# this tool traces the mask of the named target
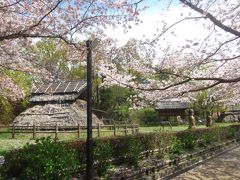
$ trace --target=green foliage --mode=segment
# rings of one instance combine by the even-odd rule
[[[205,120],[207,115],[206,113],[210,111],[212,116],[213,112],[224,112],[226,110],[223,105],[223,104],[220,103],[215,99],[211,97],[210,92],[209,92],[206,90],[198,93],[196,97],[196,101],[192,104],[195,114],[197,117],[203,120]]]
[[[10,100],[0,96],[0,124],[4,124],[6,125],[12,123],[12,122],[16,116],[20,114],[21,112],[25,110],[28,104],[28,98],[25,98],[14,102]]]
[[[134,122],[135,122],[142,124],[153,124],[158,122],[159,118],[158,112],[156,111],[154,110],[156,109],[149,107],[151,108],[145,108],[137,110],[132,110],[130,113],[130,119]]]
[[[158,154],[157,152],[157,157],[161,159],[164,159],[165,157],[169,152],[171,148],[171,144],[172,144],[174,139],[172,135],[172,134],[165,132],[161,132],[161,131],[156,133],[155,142],[156,147],[154,148],[159,149]]]
[[[108,170],[112,167],[110,160],[112,157],[112,147],[110,145],[109,141],[103,142],[99,140],[97,140],[95,141],[94,150],[94,159],[97,163],[97,166],[96,170],[99,177],[104,176]]]
[[[131,166],[137,167],[140,159],[141,148],[141,144],[132,136],[127,136],[126,139],[126,146],[124,150],[123,148],[123,155],[125,158],[125,163]]]
[[[165,159],[167,156],[173,159],[182,155],[186,151],[192,150],[198,147],[208,146],[217,142],[223,142],[226,140],[236,138],[236,133],[240,126],[232,126],[230,127],[216,127],[201,129],[196,129],[177,132],[163,132],[159,130],[152,133],[140,134],[128,136],[124,136],[104,138],[99,138],[94,141],[94,156],[95,166],[94,168],[99,176],[105,176],[108,171],[111,167],[111,163],[110,159],[115,158],[119,158],[120,162],[124,163],[130,166],[139,166],[139,163],[142,157],[141,153],[145,151],[151,151],[156,149],[160,149],[158,153],[154,155],[161,159]],[[28,145],[19,150],[10,152],[5,154],[6,161],[1,170],[3,178],[9,178],[16,177],[22,179],[68,179],[77,171],[81,173],[85,173],[86,165],[86,142],[84,141],[66,142],[55,142],[48,138],[38,140],[35,145]],[[149,153],[149,157],[153,154]]]
[[[177,156],[182,154],[184,151],[184,146],[183,142],[179,139],[180,138],[174,137],[171,142],[170,148],[169,151],[169,155],[171,159],[173,155],[174,158],[177,154]]]
[[[12,123],[13,119],[21,112],[25,109],[28,104],[28,101],[27,96],[28,96],[30,92],[31,82],[31,76],[23,72],[18,71],[14,71],[6,69],[1,69],[7,77],[11,78],[14,82],[17,85],[22,88],[25,95],[25,98],[13,102],[13,101],[4,97],[0,97],[0,113],[1,111],[0,118],[0,124],[7,124]]]
[[[61,43],[61,41],[57,40],[49,39],[46,39],[39,41],[32,47],[31,51],[35,54],[35,58],[39,64],[48,70],[48,71],[53,72],[57,70],[62,70],[62,68],[66,67],[66,63],[67,55],[67,51],[58,47]]]
[[[10,152],[5,154],[5,162],[1,169],[4,178],[10,178],[17,177],[21,179],[69,179],[72,175],[72,174],[76,172],[78,168],[78,160],[77,155],[75,150],[67,148],[67,146],[62,142],[55,142],[49,138],[43,138],[36,140],[36,144],[28,144],[22,149]]]
[[[27,50],[32,54],[34,54],[35,64],[37,67],[41,67],[45,69],[49,72],[57,79],[73,80],[80,79],[85,79],[86,77],[86,70],[85,66],[81,65],[78,58],[76,61],[75,59],[71,59],[71,61],[69,61],[69,55],[67,49],[63,47],[65,46],[61,40],[51,39],[44,39],[40,41],[39,41],[30,48]]]
[[[25,94],[25,96],[26,96],[30,95],[30,90],[32,82],[32,76],[26,73],[20,71],[6,70],[5,71],[6,75],[12,79],[18,86],[22,88]]]
[[[128,100],[129,96],[130,98],[131,93],[129,89],[125,88],[115,85],[112,86],[108,88],[105,88],[100,90],[100,109],[105,111],[107,112],[106,117],[109,118],[119,121],[123,121],[127,119],[128,119],[128,109],[130,105],[130,103]]]
[[[196,148],[198,144],[198,136],[195,132],[194,130],[190,129],[185,132],[186,134],[186,135],[182,137],[180,137],[180,140],[184,147],[184,149],[188,150],[192,150]]]
[[[86,79],[86,67],[84,66],[82,66],[78,64],[72,64],[72,66],[67,70],[66,71],[67,75],[66,79],[69,80],[73,80]]]
[[[1,111],[0,116],[0,124],[9,124],[11,121],[12,123],[12,121],[14,117],[14,110],[12,105],[10,101],[7,99],[3,97],[0,97],[0,113]]]

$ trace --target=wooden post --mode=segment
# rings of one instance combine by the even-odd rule
[[[13,124],[12,127],[12,139],[15,139],[15,124]]]
[[[101,128],[100,124],[98,124],[98,137],[100,137],[100,134]]]
[[[36,137],[36,127],[34,123],[33,125],[33,139],[37,138]]]
[[[114,124],[113,128],[114,132],[114,136],[116,136],[116,125]]]
[[[56,124],[55,129],[55,140],[59,139],[58,138],[58,124]]]
[[[125,126],[125,135],[127,135],[127,123]]]
[[[80,137],[80,124],[78,124],[78,133],[77,131],[78,135],[78,140]]]

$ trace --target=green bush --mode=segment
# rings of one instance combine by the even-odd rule
[[[171,144],[172,144],[174,138],[173,137],[171,133],[159,131],[155,133],[155,139],[154,137],[155,143],[154,141],[155,147],[155,149],[159,149],[158,154],[157,152],[157,157],[161,159],[164,159],[165,157],[169,152],[171,148]]]
[[[5,154],[5,161],[1,169],[2,176],[5,178],[12,178],[16,177],[22,179],[69,179],[73,174],[77,172],[78,168],[78,157],[76,151],[67,147],[65,143],[61,142],[55,142],[49,138],[43,138],[36,140],[36,144],[32,145],[28,144],[22,149],[13,151]]]
[[[236,132],[240,127],[212,127],[214,128],[197,129],[178,132],[162,132],[160,131],[152,133],[117,137],[102,138],[94,140],[94,161],[96,173],[100,176],[104,176],[112,165],[110,159],[114,158],[118,158],[124,163],[134,167],[138,166],[141,158],[141,152],[149,150],[159,149],[160,150],[156,157],[163,159],[168,155],[171,159],[182,154],[186,151],[194,149],[202,144],[205,146],[217,142],[223,142],[229,139],[236,138]],[[5,162],[1,169],[2,177],[6,179],[16,177],[22,179],[68,179],[77,172],[84,175],[86,168],[86,141],[62,142],[56,142],[47,137],[36,141],[36,144],[32,145],[27,145],[22,149],[16,150],[5,154]]]
[[[224,128],[214,127],[213,127],[209,128],[210,129],[204,131],[204,133],[200,134],[199,137],[199,146],[206,146],[213,143],[218,142],[222,141],[220,140],[225,140],[224,136],[226,135],[225,132]]]
[[[197,133],[193,130],[187,130],[186,132],[185,130],[185,135],[183,137],[179,137],[180,140],[184,147],[184,149],[188,150],[192,150],[196,148],[198,144],[198,138]]]
[[[141,144],[132,136],[128,136],[127,135],[125,143],[126,141],[125,147],[122,151],[122,155],[125,157],[124,160],[125,163],[131,166],[137,167],[140,159],[141,148]]]
[[[94,144],[94,161],[97,162],[97,166],[96,170],[99,177],[104,176],[108,170],[112,167],[112,165],[110,161],[112,157],[112,147],[110,145],[109,141],[103,142],[99,140],[96,140]]]
[[[87,152],[86,149],[87,149],[86,145],[86,141],[84,140],[78,140],[76,141],[72,141],[66,142],[66,147],[67,145],[68,149],[73,149],[78,153],[79,167],[80,172],[85,172],[86,170],[86,160],[87,160],[86,156]]]
[[[170,159],[176,158],[174,157],[177,156],[181,155],[184,151],[184,145],[183,143],[179,138],[176,137],[172,138],[172,139],[169,151],[169,155]]]

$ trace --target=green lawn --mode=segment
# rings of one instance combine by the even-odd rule
[[[32,134],[28,134],[24,133],[19,134],[17,133],[15,139],[12,139],[11,133],[1,133],[2,132],[8,132],[8,129],[4,128],[6,129],[0,129],[0,155],[5,151],[8,151],[14,149],[23,147],[26,143],[34,143],[34,140],[32,140]],[[141,133],[146,133],[164,131],[182,131],[187,129],[188,127],[187,125],[175,126],[171,128],[168,126],[163,127],[159,125],[160,126],[140,126],[139,131]],[[77,134],[75,133],[59,133],[58,136],[59,140],[73,140],[77,138]],[[45,134],[41,133],[42,134],[37,134],[36,138],[50,136],[54,139],[54,133],[49,134]],[[101,132],[101,137],[112,136],[113,136],[113,132]],[[231,124],[229,123],[215,123],[215,126],[228,126]],[[82,139],[86,139],[86,131],[81,133],[81,135],[80,135]],[[205,125],[198,125],[197,128],[205,128]],[[97,134],[96,129],[93,134],[93,137],[97,137]],[[124,135],[124,132],[119,132],[115,135]]]
[[[5,151],[9,151],[13,149],[17,149],[22,147],[27,143],[34,143],[34,140],[17,139],[0,139],[0,155],[2,155]]]
[[[160,125],[156,126],[156,125],[154,126],[140,126],[139,132],[140,131],[142,133],[146,133],[160,131],[183,131],[187,129],[188,129],[188,125],[182,125],[176,126],[172,126],[172,128],[169,126],[168,125],[164,126],[164,128]],[[215,123],[214,126],[220,126],[220,127],[224,126],[228,126],[234,123]],[[204,125],[197,125],[197,128],[206,128],[206,126]]]

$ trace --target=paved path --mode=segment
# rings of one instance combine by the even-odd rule
[[[221,155],[203,164],[202,164],[191,170],[173,178],[175,180],[240,180],[240,147],[238,147]]]

